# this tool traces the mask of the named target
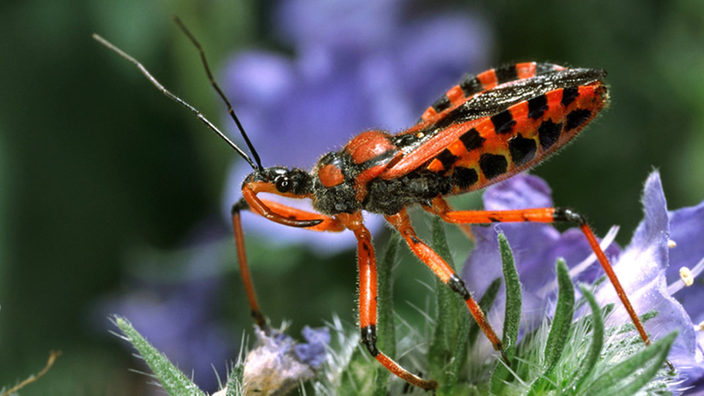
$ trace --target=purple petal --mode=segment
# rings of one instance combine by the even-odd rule
[[[281,97],[288,95],[293,88],[297,79],[296,72],[289,58],[270,52],[256,51],[239,52],[235,59],[231,61],[224,72],[224,84],[230,96],[235,99],[235,103],[242,105],[249,103],[253,103],[264,106],[278,103]]]
[[[646,182],[643,199],[645,218],[637,228],[630,244],[623,253],[619,261],[614,268],[625,290],[631,294],[637,291],[655,287],[661,281],[658,276],[663,274],[668,265],[668,255],[669,223],[665,198],[658,172],[653,172]],[[612,288],[602,288],[600,293],[610,293],[610,297],[614,297],[615,293]],[[614,318],[626,313],[617,309]]]
[[[670,223],[670,239],[676,243],[676,247],[669,249],[670,260],[671,264],[667,271],[667,280],[670,285],[680,279],[679,271],[682,266],[691,269],[704,257],[704,244],[701,240],[704,233],[704,201],[697,206],[679,209],[669,213]],[[675,297],[680,301],[696,323],[704,320],[704,310],[701,303],[700,290],[704,290],[700,277],[692,287],[686,287],[676,293]]]
[[[330,341],[330,335],[329,328],[323,327],[314,329],[307,326],[305,326],[302,333],[307,342],[308,343],[296,344],[294,347],[294,351],[300,360],[315,369],[319,368],[326,359],[327,356],[326,349]]]
[[[503,210],[553,207],[553,202],[551,196],[551,190],[546,182],[539,177],[527,174],[519,174],[487,189],[483,197],[485,210]]]
[[[318,46],[342,53],[350,53],[363,52],[371,46],[383,46],[394,37],[402,8],[400,4],[403,0],[384,1],[380,2],[372,0],[292,0],[282,3],[278,11],[277,24],[280,28],[282,40],[290,42],[299,47]]]
[[[265,390],[272,394],[286,394],[301,382],[312,378],[315,374],[311,367],[296,358],[295,354],[291,353],[295,343],[290,337],[281,332],[275,332],[271,336],[257,329],[257,347],[249,352],[246,359],[243,376],[243,381],[248,394],[261,392]]]
[[[638,226],[631,243],[625,250],[619,261],[614,268],[635,310],[641,314],[653,310],[658,311],[658,316],[648,321],[644,326],[653,339],[657,339],[677,329],[680,333],[672,347],[669,358],[682,375],[697,378],[702,375],[704,369],[701,365],[702,357],[696,343],[696,337],[691,320],[684,308],[668,293],[665,274],[668,264],[669,221],[666,203],[659,174],[653,171],[646,182],[643,199],[645,218]],[[609,302],[617,302],[616,308],[609,319],[609,323],[624,323],[630,320],[617,297],[613,288],[605,284],[597,293],[597,298],[604,303]]]

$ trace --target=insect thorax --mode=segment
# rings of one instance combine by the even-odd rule
[[[368,192],[362,208],[370,212],[391,215],[399,212],[405,206],[415,204],[424,204],[430,207],[432,199],[451,192],[453,186],[452,177],[441,176],[436,173],[425,170],[418,170],[402,177],[389,180],[378,178],[372,180],[368,185]]]
[[[381,177],[384,171],[403,155],[402,151],[393,141],[393,137],[382,131],[367,131],[354,138],[340,151],[327,154],[320,159],[312,174],[314,181],[314,207],[322,213],[329,215],[340,213],[352,213],[360,210],[389,215],[397,213],[405,206],[420,203],[426,204],[439,195],[449,194],[452,189],[452,179],[421,168],[399,178],[385,179]]]

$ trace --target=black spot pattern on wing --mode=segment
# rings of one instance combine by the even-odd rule
[[[481,148],[486,140],[485,137],[484,139],[474,127],[467,132],[460,136],[459,140],[462,142],[467,151],[469,151]]]
[[[511,133],[516,122],[513,118],[512,114],[509,110],[505,110],[495,115],[490,118],[494,126],[496,134],[504,134]]]
[[[445,170],[450,169],[452,165],[456,162],[459,157],[453,154],[450,150],[446,149],[444,149],[436,158],[441,162]]]
[[[547,150],[551,147],[558,141],[562,128],[562,123],[555,123],[551,120],[547,120],[542,122],[538,129],[539,140],[542,149]]]
[[[438,113],[440,113],[445,110],[451,107],[451,103],[449,99],[446,94],[445,94],[432,105],[432,108]]]
[[[518,76],[516,66],[515,64],[511,65],[507,65],[495,69],[495,74],[497,79],[497,83],[500,84],[511,81],[517,80]]]
[[[528,107],[529,111],[528,115],[530,119],[536,120],[541,118],[546,110],[549,108],[547,101],[547,96],[544,94],[528,100]]]
[[[482,91],[483,87],[481,83],[476,76],[472,75],[467,75],[460,84],[460,87],[463,91],[465,97],[469,97]]]
[[[534,139],[524,138],[520,133],[514,138],[508,141],[511,157],[516,166],[520,166],[528,162],[534,158],[537,151],[537,145]]]
[[[563,106],[567,107],[570,104],[576,99],[579,95],[578,87],[568,87],[563,89],[563,94],[561,102]]]
[[[566,119],[566,123],[565,130],[569,131],[578,127],[582,125],[589,119],[591,115],[591,111],[586,109],[577,109],[572,111],[567,115]]]
[[[478,182],[479,178],[477,171],[475,169],[458,166],[454,168],[453,175],[453,183],[462,190],[465,190],[469,188],[473,185]]]
[[[486,179],[492,179],[502,174],[506,173],[508,166],[508,162],[506,158],[502,155],[492,154],[482,154],[480,158],[479,163],[481,169]]]

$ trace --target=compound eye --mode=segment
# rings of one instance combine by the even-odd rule
[[[290,191],[292,183],[291,183],[290,179],[286,176],[277,176],[274,181],[277,189],[277,190],[282,193],[286,193],[286,192]]]

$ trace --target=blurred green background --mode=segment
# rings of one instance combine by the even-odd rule
[[[172,13],[181,16],[206,47],[215,69],[239,49],[255,47],[286,51],[271,37],[273,1],[83,1],[9,0],[0,2],[0,387],[11,385],[43,367],[50,349],[61,349],[64,354],[45,378],[22,391],[21,395],[136,395],[152,391],[147,377],[127,371],[131,368],[144,369],[123,342],[107,332],[116,328],[105,318],[94,318],[95,303],[122,290],[125,275],[146,254],[179,248],[203,219],[220,219],[222,186],[233,152],[210,135],[193,116],[158,93],[133,67],[98,45],[90,36],[97,31],[142,61],[162,82],[219,123],[223,119],[220,105],[204,78],[197,55],[170,20]],[[491,1],[415,1],[415,13],[430,12],[436,7],[455,7],[459,12],[480,13],[494,36],[492,63],[533,60],[607,69],[612,105],[577,142],[533,172],[549,181],[557,204],[581,210],[602,235],[613,223],[623,226],[618,241],[625,245],[641,216],[639,197],[645,177],[654,168],[660,169],[670,209],[694,205],[704,198],[704,3],[695,1],[598,1],[570,2],[539,0],[525,3]],[[291,251],[276,250],[253,262],[254,277],[261,281],[262,304],[275,323],[292,318],[294,333],[305,324],[320,325],[335,313],[353,327],[355,306],[354,251],[320,259],[315,253],[293,247]],[[226,288],[220,310],[231,327],[235,351],[242,333],[251,325],[231,250],[223,257],[234,262],[223,271]],[[411,261],[396,271],[396,301],[403,316],[420,317],[405,301],[424,307],[428,297],[416,291],[431,279],[426,269]],[[168,274],[169,260],[161,259],[157,268]],[[277,265],[281,253],[289,257],[285,265]],[[248,241],[254,249],[267,241]]]

